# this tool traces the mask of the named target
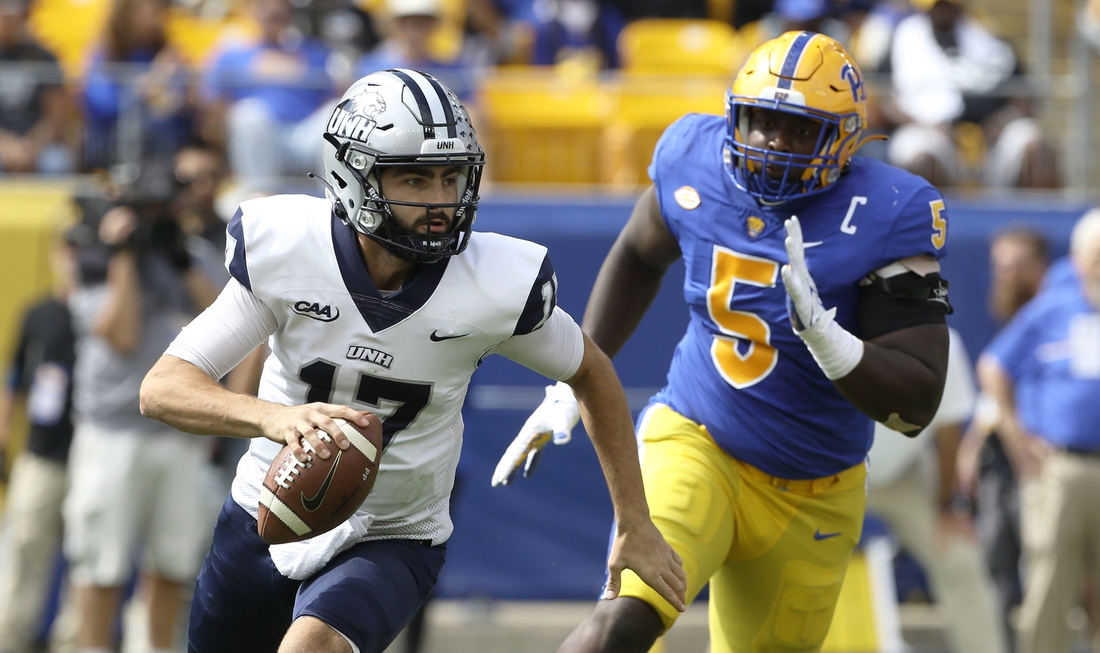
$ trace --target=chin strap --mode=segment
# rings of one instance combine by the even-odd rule
[[[337,193],[333,186],[323,178],[309,171],[306,176],[311,179],[317,181],[325,186],[330,192],[335,199],[336,209],[338,213],[343,217],[347,216],[346,210],[344,209]]]
[[[849,156],[853,155],[867,143],[872,141],[881,140],[887,140],[890,138],[886,135],[880,134],[875,134],[873,135],[865,136],[857,142]]]

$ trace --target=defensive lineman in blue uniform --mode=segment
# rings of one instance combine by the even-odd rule
[[[684,560],[690,601],[709,581],[711,652],[818,652],[827,633],[850,554],[860,537],[865,501],[865,462],[875,419],[914,437],[935,413],[945,380],[948,340],[946,282],[940,278],[938,259],[946,252],[947,216],[942,196],[921,178],[872,160],[854,157],[866,117],[866,94],[858,68],[838,43],[817,33],[792,31],[762,46],[749,58],[727,97],[727,117],[688,115],[669,128],[659,142],[649,172],[655,184],[643,194],[603,265],[589,301],[582,328],[611,356],[621,348],[655,296],[667,267],[681,256],[687,266],[684,293],[692,319],[676,350],[666,384],[639,418],[638,433],[646,492],[655,523]],[[603,601],[564,643],[560,651],[646,651],[679,613],[635,578],[625,576],[619,599]],[[528,471],[552,432],[563,441],[572,421],[568,391],[554,387],[501,460],[493,483],[508,483],[525,464]]]

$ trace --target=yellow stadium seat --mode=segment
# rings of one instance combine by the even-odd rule
[[[728,74],[736,71],[735,50],[735,31],[729,23],[714,20],[670,19],[642,19],[627,24],[620,33],[618,44],[624,74]]]
[[[168,42],[177,49],[186,63],[194,68],[198,69],[205,65],[208,59],[227,36],[235,38],[242,37],[246,38],[258,35],[259,29],[250,18],[242,17],[208,18],[198,17],[181,8],[173,7],[170,11],[166,32]]]
[[[731,80],[727,75],[684,77],[654,76],[626,76],[609,84],[610,111],[602,139],[602,181],[625,190],[649,183],[647,171],[656,144],[664,130],[676,120],[687,113],[723,114],[725,92]]]
[[[81,76],[87,53],[101,34],[110,6],[110,0],[35,0],[31,5],[28,20],[30,29],[39,42],[57,58],[67,78],[74,79]]]
[[[90,53],[98,42],[108,16],[111,0],[35,0],[31,7],[29,21],[31,30],[44,47],[57,57],[68,79],[80,79]],[[181,8],[174,7],[170,9],[166,31],[168,42],[179,51],[186,63],[192,66],[201,66],[226,33],[256,34],[258,30],[250,19],[231,16],[217,19],[199,18]]]
[[[498,70],[482,81],[478,104],[484,116],[480,133],[490,161],[486,174],[494,181],[512,183],[543,183],[592,184],[600,181],[600,135],[609,108],[608,95],[595,78],[559,75],[553,68],[515,67]]]

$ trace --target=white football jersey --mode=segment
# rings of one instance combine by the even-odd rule
[[[230,273],[273,312],[278,322],[260,383],[259,398],[288,406],[318,401],[370,410],[383,420],[384,446],[377,482],[356,517],[368,525],[363,539],[401,538],[443,543],[452,531],[448,504],[463,435],[462,408],[470,378],[486,354],[510,337],[528,334],[542,326],[555,311],[556,283],[544,246],[492,233],[474,233],[464,253],[420,268],[416,276],[399,291],[384,298],[370,280],[354,231],[333,215],[328,200],[301,196],[279,196],[245,202],[228,227],[227,262]],[[263,478],[281,445],[257,437],[239,464],[232,490],[234,499],[255,517]],[[580,363],[578,352],[569,351],[559,371],[571,375]]]

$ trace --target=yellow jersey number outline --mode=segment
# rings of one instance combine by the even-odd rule
[[[741,253],[715,245],[713,252],[710,286],[707,292],[707,305],[710,318],[723,334],[714,336],[711,348],[711,358],[722,377],[735,388],[742,389],[760,382],[770,374],[778,361],[778,352],[770,343],[770,325],[755,313],[732,310],[730,306],[737,282],[764,288],[776,286],[780,265],[775,261]],[[737,340],[749,341],[748,351],[743,355],[737,350]]]
[[[946,207],[942,199],[930,201],[933,220],[932,225],[935,232],[931,237],[931,241],[934,247],[938,250],[942,248],[946,242],[947,230],[947,223],[946,219],[942,214]]]

